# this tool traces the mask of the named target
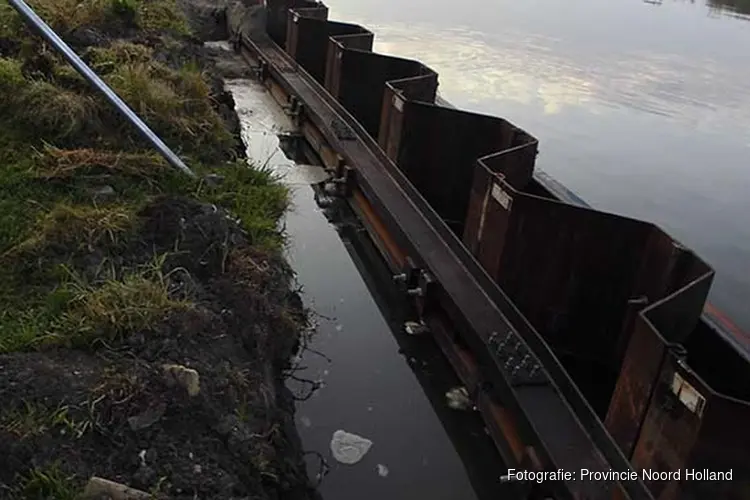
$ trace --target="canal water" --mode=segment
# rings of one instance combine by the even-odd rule
[[[596,208],[653,221],[704,257],[718,271],[710,299],[746,331],[750,331],[750,49],[750,1],[736,0],[467,0],[460,2],[438,0],[324,0],[331,10],[330,19],[363,24],[375,33],[375,51],[421,60],[439,73],[439,93],[455,106],[504,117],[541,140],[537,167],[548,172]]]
[[[448,408],[445,393],[459,385],[431,338],[410,336],[402,328],[411,317],[408,310],[401,310],[392,279],[351,213],[342,207],[320,208],[313,187],[327,178],[323,169],[288,158],[291,140],[280,140],[295,129],[265,88],[249,80],[227,82],[234,98],[250,160],[277,174],[291,189],[292,207],[284,222],[288,238],[287,257],[297,275],[305,305],[314,311],[318,325],[300,359],[290,387],[301,400],[297,405],[296,422],[306,454],[310,476],[316,481],[322,479],[319,488],[324,500],[364,500],[429,498],[439,500],[512,498],[511,485],[499,482],[504,469],[477,413]],[[373,443],[360,462],[352,465],[336,462],[331,449],[332,435],[340,430],[357,435]],[[310,381],[320,386],[312,392]]]

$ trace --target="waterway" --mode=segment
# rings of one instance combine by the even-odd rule
[[[428,498],[438,500],[509,498],[513,486],[499,481],[504,469],[477,413],[448,408],[445,393],[460,384],[431,338],[409,336],[402,327],[412,316],[400,306],[391,277],[351,213],[342,207],[320,208],[313,187],[327,178],[323,169],[287,157],[288,141],[280,139],[296,130],[266,89],[252,81],[229,81],[241,122],[249,157],[253,163],[272,170],[290,189],[292,206],[283,223],[288,240],[286,253],[302,289],[303,301],[317,319],[316,328],[298,362],[297,381],[290,379],[289,386],[301,400],[297,405],[296,422],[306,453],[310,478],[321,483],[319,488],[324,500],[343,500],[355,497],[363,500]],[[352,465],[337,463],[329,447],[334,433],[340,429],[372,441],[372,446],[361,461]],[[311,384],[302,380],[313,381],[320,386],[311,393]]]
[[[362,24],[375,33],[375,51],[421,60],[439,73],[439,94],[458,107],[504,117],[539,138],[541,150],[536,164],[597,208],[655,222],[707,260],[718,271],[710,299],[746,331],[750,330],[750,50],[750,2],[717,0],[466,0],[458,3],[441,0],[326,0],[331,19]]]

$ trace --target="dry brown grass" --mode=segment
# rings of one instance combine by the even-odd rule
[[[90,175],[102,173],[115,173],[130,176],[150,178],[169,170],[169,166],[161,156],[155,153],[130,153],[98,150],[89,148],[69,150],[65,150],[50,146],[46,146],[44,151],[42,161],[38,163],[34,175],[44,179],[69,179],[83,175]]]
[[[68,251],[75,251],[79,250],[92,251],[94,247],[107,246],[112,246],[117,244],[121,236],[134,228],[136,224],[136,217],[132,207],[124,206],[110,206],[103,208],[87,205],[73,205],[65,203],[60,203],[43,216],[34,235],[9,250],[2,257],[20,256],[32,251],[36,252],[43,248],[52,246],[63,247]]]

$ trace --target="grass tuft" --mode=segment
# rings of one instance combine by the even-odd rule
[[[169,31],[179,35],[189,35],[190,33],[187,20],[177,4],[176,0],[26,0],[44,21],[60,34],[64,35],[77,29],[120,22],[147,31]],[[0,38],[15,39],[24,32],[25,26],[19,15],[4,1],[0,6]]]
[[[288,188],[282,184],[268,171],[251,167],[243,162],[236,162],[222,171],[225,177],[224,182],[217,188],[202,187],[197,195],[206,201],[225,207],[240,220],[241,225],[249,234],[253,243],[269,250],[278,250],[284,242],[279,230],[277,222],[288,207],[289,193]]]
[[[80,492],[75,475],[69,475],[64,473],[58,464],[56,463],[43,468],[38,467],[30,470],[27,474],[19,478],[18,485],[15,489],[13,497],[22,500],[46,500],[50,499],[59,500],[78,500]]]
[[[82,436],[92,427],[89,420],[77,420],[70,416],[69,406],[61,405],[52,410],[38,404],[26,402],[23,407],[6,411],[0,414],[0,428],[14,435],[20,440],[43,435],[50,431],[59,429],[61,432],[68,433],[77,438]]]
[[[99,286],[88,285],[79,277],[71,272],[72,281],[68,289],[70,293],[69,307],[56,326],[54,336],[48,340],[54,343],[62,342],[77,345],[91,345],[100,340],[108,342],[124,337],[129,333],[147,330],[166,317],[169,313],[190,308],[192,304],[188,301],[171,298],[169,291],[169,275],[162,272],[163,262],[166,256],[162,256],[147,265],[128,273],[120,280],[111,279]]]
[[[153,57],[153,49],[144,45],[121,40],[116,40],[106,47],[92,47],[86,51],[86,55],[92,68],[99,73],[109,73],[122,64],[144,64],[150,62]]]
[[[125,206],[110,206],[106,208],[83,205],[77,206],[66,204],[58,204],[49,213],[45,214],[34,235],[13,249],[21,253],[31,250],[37,250],[41,247],[48,247],[53,246],[66,248],[69,253],[81,250],[92,252],[95,247],[108,246],[116,246],[122,234],[132,229],[135,225],[135,216],[132,208]]]
[[[65,150],[46,145],[43,156],[43,161],[38,163],[35,173],[38,177],[45,179],[70,179],[82,175],[90,175],[118,173],[128,176],[150,178],[157,177],[171,168],[161,156],[155,153],[146,152],[130,153],[91,149],[89,148],[70,150]]]

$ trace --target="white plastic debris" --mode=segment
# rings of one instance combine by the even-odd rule
[[[457,387],[448,391],[446,394],[447,403],[450,408],[457,410],[470,410],[473,406],[466,388],[464,387]]]
[[[421,322],[408,321],[404,324],[404,328],[407,334],[412,335],[420,335],[424,334],[429,333],[429,329],[425,323]]]
[[[388,467],[382,464],[378,464],[377,467],[377,471],[379,476],[382,477],[387,477],[389,473]]]
[[[330,445],[333,456],[338,462],[349,465],[355,464],[359,462],[369,450],[374,443],[368,439],[362,437],[342,430],[338,430],[334,432]]]

